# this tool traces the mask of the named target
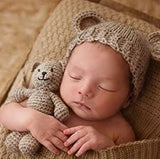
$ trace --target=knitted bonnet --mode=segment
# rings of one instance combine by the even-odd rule
[[[97,41],[103,44],[109,45],[112,48],[117,52],[121,54],[122,56],[127,62],[129,66],[132,77],[131,82],[133,86],[133,90],[132,101],[134,101],[138,96],[144,83],[144,79],[149,62],[151,56],[152,57],[157,60],[160,60],[160,32],[155,32],[148,35],[145,35],[136,30],[131,27],[117,22],[111,21],[106,21],[99,15],[94,11],[83,11],[77,15],[73,20],[73,26],[76,33],[76,37],[70,43],[65,57],[63,58],[62,63],[63,69],[65,69],[72,52],[76,45],[79,45],[86,41],[91,41],[89,42]]]

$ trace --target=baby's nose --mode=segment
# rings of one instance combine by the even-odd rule
[[[78,94],[83,96],[89,98],[93,97],[94,93],[91,87],[89,86],[85,86],[81,87],[78,91]]]

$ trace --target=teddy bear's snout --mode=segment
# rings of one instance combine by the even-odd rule
[[[42,71],[40,77],[38,77],[38,80],[44,80],[45,81],[50,79],[46,77],[47,72],[43,71],[43,73]],[[41,77],[41,75],[42,75],[42,76]]]
[[[42,72],[43,77],[48,73],[46,72]]]

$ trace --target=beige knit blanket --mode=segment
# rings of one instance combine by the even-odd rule
[[[26,0],[3,0],[1,1],[0,2],[0,105],[5,100],[7,92],[12,84],[16,76],[23,65],[24,64],[36,38],[40,31],[47,18],[48,18],[50,13],[56,6],[60,0]]]
[[[22,86],[22,85],[27,87],[31,85],[30,82],[31,74],[30,70],[34,62],[39,61],[39,62],[44,61],[55,59],[61,59],[64,55],[69,41],[73,38],[74,34],[72,30],[72,20],[75,15],[83,10],[88,9],[96,10],[99,14],[103,15],[106,20],[112,20],[121,22],[130,25],[146,34],[158,30],[157,25],[135,17],[131,15],[127,15],[112,8],[98,4],[80,0],[62,0],[58,5],[49,18],[45,24],[38,37],[24,66],[19,73],[12,87]],[[160,110],[159,108],[160,104],[160,81],[159,83],[160,75],[160,63],[153,61],[151,61],[144,89],[139,100],[135,104],[125,111],[125,115],[128,120],[132,125],[137,137],[138,141],[133,142],[109,148],[99,151],[89,151],[80,158],[85,158],[89,159],[96,158],[100,158],[125,159],[138,159],[140,158],[145,159],[150,158],[148,159],[160,158],[160,141],[159,137],[160,131],[160,120],[159,122]],[[1,126],[0,129],[0,157],[3,158],[20,159],[25,158],[20,154],[14,154],[6,151],[6,149],[4,145],[4,141],[8,131]],[[58,159],[77,158],[74,156],[69,156],[63,152],[58,156],[53,154],[43,147],[42,150],[34,157],[39,159],[43,158],[47,159],[54,158]]]

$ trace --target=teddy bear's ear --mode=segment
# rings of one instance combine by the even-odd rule
[[[37,62],[33,65],[31,72],[35,72],[33,71],[41,64]]]
[[[151,45],[151,49],[152,49],[151,55],[154,60],[160,61],[160,31],[155,31],[157,32],[150,33],[148,36],[149,41]]]
[[[63,60],[59,60],[58,63],[60,66],[63,73],[64,71],[64,64]]]
[[[81,33],[81,31],[85,30],[86,29],[91,26],[95,25],[99,23],[105,22],[105,20],[98,14],[94,11],[90,10],[85,10],[87,11],[84,11],[76,15],[73,20],[73,25],[74,29],[76,32],[76,34]]]

